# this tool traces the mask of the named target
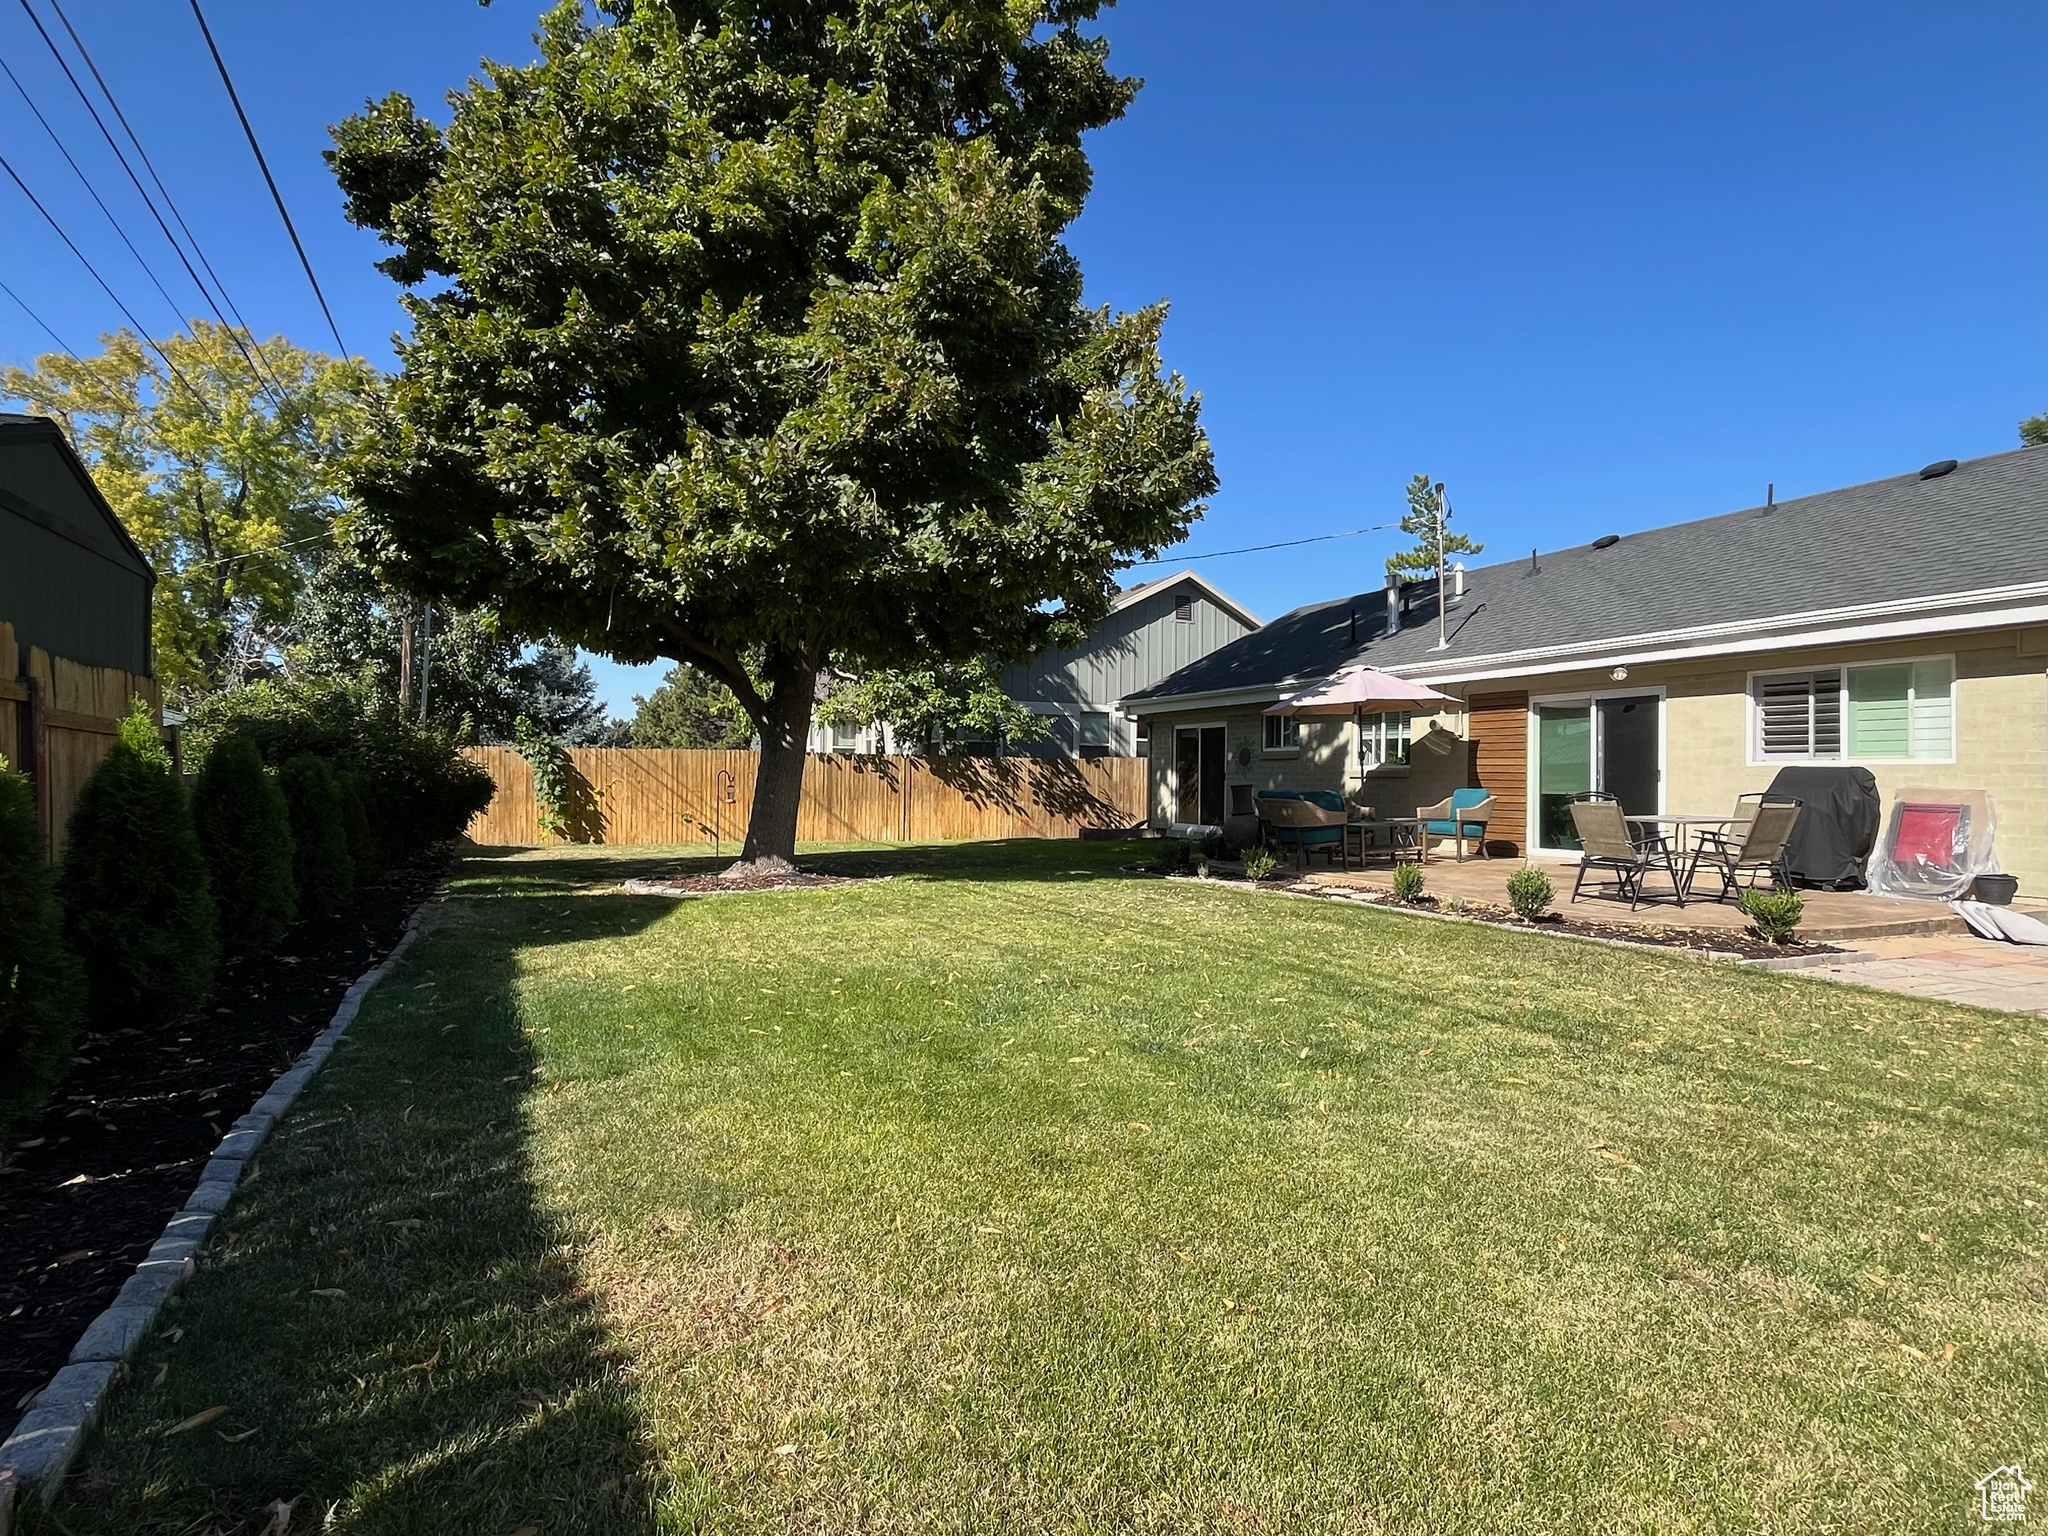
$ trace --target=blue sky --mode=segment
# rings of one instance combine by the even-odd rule
[[[2038,3],[1721,5],[1206,4],[1199,0],[1127,0],[1104,20],[1116,64],[1148,82],[1127,120],[1094,138],[1095,198],[1071,236],[1095,301],[1126,307],[1170,297],[1167,357],[1203,395],[1224,488],[1186,546],[1193,553],[1388,523],[1413,472],[1447,480],[1460,522],[1499,558],[1759,503],[1769,481],[1783,498],[2014,446],[2016,419],[2048,407],[2047,19]],[[393,87],[434,103],[483,57],[527,59],[534,13],[516,0],[355,0],[343,7],[212,0],[208,13],[351,348],[384,363],[399,315],[373,240],[346,227],[319,157],[327,124]],[[68,0],[65,5],[230,288],[258,331],[332,345],[183,4]],[[0,186],[1,276],[76,348],[122,321],[112,305],[7,183]],[[0,79],[0,146],[148,326],[175,322],[4,81]],[[1392,534],[1203,563],[1199,568],[1263,616],[1375,582]],[[17,5],[0,12],[0,48],[176,296],[175,266]],[[23,362],[50,343],[0,296],[0,361]],[[599,663],[607,698],[622,711],[648,678]]]

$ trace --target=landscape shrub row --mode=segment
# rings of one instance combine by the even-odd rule
[[[365,705],[343,687],[262,683],[205,702],[188,720],[189,758],[200,766],[188,796],[149,708],[138,700],[112,747],[82,788],[67,830],[63,865],[47,869],[31,781],[0,763],[0,1139],[36,1115],[63,1074],[79,1025],[148,1027],[178,1017],[206,1001],[222,958],[259,959],[272,953],[296,924],[329,922],[345,911],[358,884],[459,832],[492,796],[489,774],[460,757],[452,736]]]

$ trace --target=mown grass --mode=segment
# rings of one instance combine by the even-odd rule
[[[581,850],[472,860],[434,927],[273,1142],[179,1310],[148,1345],[57,1514],[69,1532],[261,1531],[273,1499],[297,1500],[290,1529],[347,1532],[1774,1532],[1974,1529],[1973,1480],[2001,1463],[2044,1460],[2041,1022],[1803,980],[1221,889],[1116,878],[1116,845],[1010,844],[826,855],[811,864],[896,872],[883,884],[674,904],[615,889],[655,855]],[[169,1428],[217,1403],[229,1414],[177,1436]]]

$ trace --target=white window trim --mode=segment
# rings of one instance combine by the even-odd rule
[[[1383,774],[1389,776],[1408,772],[1410,759],[1394,762],[1381,758],[1368,761],[1365,755],[1365,744],[1367,737],[1366,722],[1376,720],[1388,715],[1407,715],[1409,719],[1407,743],[1411,756],[1415,738],[1416,712],[1399,710],[1378,710],[1355,717],[1352,733],[1352,756],[1360,771],[1361,777],[1371,774]],[[1384,732],[1380,731],[1381,743],[1384,744]]]
[[[1746,765],[1751,767],[1818,766],[1937,766],[1957,764],[1960,744],[1960,723],[1957,696],[1958,673],[1955,653],[1929,653],[1910,656],[1818,663],[1797,667],[1780,667],[1747,672],[1745,679],[1745,713]],[[1849,672],[1868,667],[1910,666],[1924,662],[1947,662],[1949,680],[1949,755],[1945,757],[1882,757],[1860,756],[1850,752]],[[1763,757],[1757,693],[1758,682],[1771,678],[1793,676],[1828,670],[1839,672],[1841,753],[1831,757],[1796,756]]]
[[[1302,726],[1299,717],[1285,716],[1262,716],[1260,753],[1263,758],[1278,759],[1299,758],[1301,751],[1300,737]],[[1296,739],[1292,745],[1285,744],[1283,726],[1283,744],[1279,746],[1269,746],[1265,744],[1265,728],[1264,721],[1269,719],[1292,720],[1295,727]]]

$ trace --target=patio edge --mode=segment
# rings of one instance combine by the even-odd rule
[[[35,1489],[45,1507],[53,1501],[112,1387],[126,1374],[126,1363],[149,1332],[164,1305],[196,1271],[197,1254],[262,1143],[351,1026],[367,996],[416,942],[430,908],[443,897],[438,890],[420,903],[390,951],[350,986],[328,1024],[286,1072],[280,1074],[224,1137],[203,1169],[185,1206],[174,1215],[114,1300],[88,1325],[63,1365],[32,1401],[0,1446],[0,1480],[12,1473],[19,1489]]]

